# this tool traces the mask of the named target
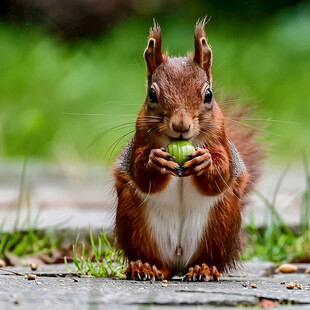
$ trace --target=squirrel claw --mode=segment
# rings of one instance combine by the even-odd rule
[[[154,265],[151,268],[150,264],[146,263],[142,264],[141,260],[136,260],[138,261],[130,261],[125,271],[125,275],[127,280],[133,280],[142,281],[151,280],[149,281],[153,282],[156,280],[163,280],[164,276],[162,272]]]
[[[177,176],[181,177],[185,176],[183,174],[183,168],[179,166],[177,167],[175,167],[175,171],[177,172]]]
[[[219,281],[220,275],[216,267],[214,266],[212,266],[210,270],[212,275],[213,275],[213,281],[214,281],[218,282]]]
[[[149,158],[148,164],[149,168],[156,170],[161,174],[170,174],[174,176],[178,175],[177,174],[177,169],[179,169],[179,165],[173,161],[174,157],[170,154],[160,149],[152,149]]]
[[[189,268],[188,273],[184,276],[182,280],[190,282],[193,281],[193,282],[198,281],[206,282],[213,281],[219,281],[220,275],[216,267],[214,265],[210,268],[205,264],[200,265],[202,266],[196,265],[195,268],[191,267]]]
[[[148,280],[149,279],[149,275],[145,272],[143,272],[143,275],[141,280],[144,281],[144,280]]]
[[[177,173],[178,177],[183,177],[184,175],[182,171],[180,171]]]
[[[211,166],[212,162],[211,156],[208,150],[206,149],[196,149],[198,150],[186,156],[190,158],[190,159],[184,163],[183,170],[183,175],[185,176],[194,175],[199,176],[203,173]]]

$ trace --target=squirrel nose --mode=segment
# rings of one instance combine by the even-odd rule
[[[191,126],[191,124],[185,124],[182,122],[176,124],[174,123],[172,124],[172,128],[177,132],[184,133],[190,130]]]

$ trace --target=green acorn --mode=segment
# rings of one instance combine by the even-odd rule
[[[185,157],[185,156],[190,154],[195,151],[195,149],[193,145],[189,142],[184,140],[180,140],[178,141],[174,141],[170,143],[166,149],[167,152],[171,155],[175,157],[174,160],[177,163],[181,166],[190,158]]]

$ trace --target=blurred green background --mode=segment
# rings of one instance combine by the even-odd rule
[[[208,14],[211,18],[206,27],[207,36],[213,50],[214,59],[213,70],[215,99],[225,107],[235,97],[237,104],[253,104],[253,118],[273,120],[271,121],[260,120],[259,124],[266,126],[260,138],[268,144],[270,161],[298,159],[301,150],[309,151],[310,121],[310,4],[306,1],[277,1],[270,3],[266,1],[243,2],[213,1],[184,1],[180,0],[160,1],[115,1],[114,5],[105,1],[68,1],[65,8],[60,6],[61,1],[47,1],[49,6],[42,7],[41,1],[5,1],[0,8],[0,157],[4,160],[20,160],[27,154],[36,159],[52,162],[67,161],[80,161],[90,163],[108,162],[113,159],[131,135],[121,137],[133,130],[135,118],[145,98],[145,68],[143,53],[152,19],[156,18],[161,25],[163,38],[163,49],[168,50],[170,55],[183,55],[193,48],[193,31],[196,20]],[[255,122],[248,120],[246,126],[256,126]],[[121,124],[125,126],[110,129]]]

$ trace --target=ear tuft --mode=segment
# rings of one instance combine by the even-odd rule
[[[202,67],[206,72],[209,78],[211,78],[212,53],[210,46],[208,45],[204,29],[207,22],[206,17],[204,19],[200,20],[198,20],[195,26],[194,40],[195,48],[194,61]]]
[[[196,21],[195,30],[195,41],[197,37],[197,39],[198,39],[202,37],[206,37],[205,32],[205,26],[207,22],[206,18],[205,16],[202,20],[198,19],[197,23]]]
[[[157,41],[161,48],[161,29],[159,24],[154,18],[153,23],[153,27],[150,28],[149,34],[149,38],[153,38]]]
[[[148,44],[145,50],[144,55],[146,62],[149,74],[152,74],[154,71],[164,60],[161,47],[162,42],[161,37],[161,30],[159,24],[154,19],[154,24],[150,31],[148,42]]]

